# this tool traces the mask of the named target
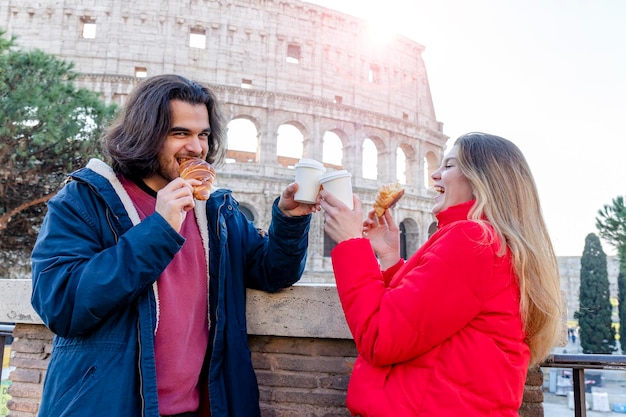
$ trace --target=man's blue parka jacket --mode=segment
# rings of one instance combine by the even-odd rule
[[[158,277],[184,243],[184,239],[157,213],[141,221],[128,196],[109,166],[98,160],[91,160],[86,167],[71,174],[71,181],[48,203],[48,210],[32,255],[32,304],[45,323],[55,334],[52,355],[46,376],[39,417],[158,416],[156,373],[154,357],[154,336],[158,328]],[[256,228],[240,211],[229,190],[217,189],[207,202],[198,202],[194,210],[205,246],[209,264],[210,345],[207,354],[203,395],[209,393],[211,417],[252,417],[260,415],[258,387],[247,342],[246,311],[246,287],[275,292],[296,282],[303,272],[306,258],[310,216],[288,217],[281,213],[275,200],[272,210],[272,222],[267,233]],[[206,415],[206,400],[199,415]]]

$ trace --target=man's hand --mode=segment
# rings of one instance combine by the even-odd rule
[[[193,197],[193,188],[190,182],[195,180],[186,181],[181,178],[176,178],[159,191],[158,190],[155,211],[159,213],[172,227],[176,232],[180,232],[181,227],[188,211],[194,208],[195,205]]]
[[[301,203],[294,200],[294,196],[298,188],[298,184],[294,182],[288,185],[283,191],[278,203],[278,207],[284,215],[291,217],[303,216],[320,210],[320,196],[318,195],[316,204]]]

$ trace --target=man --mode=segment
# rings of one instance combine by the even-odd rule
[[[311,213],[319,210],[319,204],[300,204],[292,199],[298,185],[292,182],[274,202],[268,234],[255,228],[240,211],[229,190],[214,190],[207,201],[193,200],[193,189],[200,181],[179,178],[179,161],[196,156],[216,165],[222,162],[225,152],[224,127],[212,91],[177,75],[162,75],[142,81],[102,139],[111,166],[93,158],[86,167],[71,174],[67,185],[48,203],[48,210],[32,254],[33,306],[48,327],[56,334],[38,417],[79,416],[183,416],[244,417],[259,416],[258,388],[247,343],[245,297],[246,287],[273,292],[292,285],[300,278],[305,264]]]

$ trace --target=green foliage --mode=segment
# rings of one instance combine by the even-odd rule
[[[620,322],[620,344],[622,348],[622,352],[626,353],[626,280],[624,277],[626,274],[626,209],[623,196],[618,196],[612,200],[612,205],[604,205],[602,209],[598,211],[598,216],[596,219],[596,226],[599,232],[600,236],[616,248],[618,252],[619,262],[618,293],[618,314]]]
[[[23,51],[18,48],[14,38],[7,39],[0,29],[0,217],[0,250],[11,249],[22,249],[29,250],[34,242],[45,206],[41,201],[57,191],[67,173],[83,165],[91,157],[100,156],[98,139],[104,126],[113,115],[115,107],[106,105],[96,93],[74,86],[79,74],[73,72],[73,64],[64,61],[38,50]]]
[[[581,260],[581,266],[579,308],[575,315],[579,322],[580,332],[580,341],[583,353],[594,354],[611,354],[616,350],[615,343],[615,330],[612,326],[610,296],[607,266],[606,255],[601,246],[599,237],[592,233],[586,236],[584,251]]]
[[[604,205],[602,209],[598,211],[598,216],[596,219],[596,226],[601,237],[617,248],[622,247],[626,247],[626,207],[624,204],[624,196],[619,196],[614,198],[611,205]]]

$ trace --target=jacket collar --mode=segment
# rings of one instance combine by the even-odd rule
[[[89,169],[103,177],[113,188],[115,192],[120,199],[125,209],[133,224],[136,225],[140,223],[140,217],[130,197],[119,180],[111,167],[101,160],[93,158],[87,164],[86,168]]]
[[[450,207],[437,214],[436,217],[438,221],[438,228],[440,228],[456,221],[467,220],[469,212],[474,205],[476,200],[471,200],[466,202]]]

